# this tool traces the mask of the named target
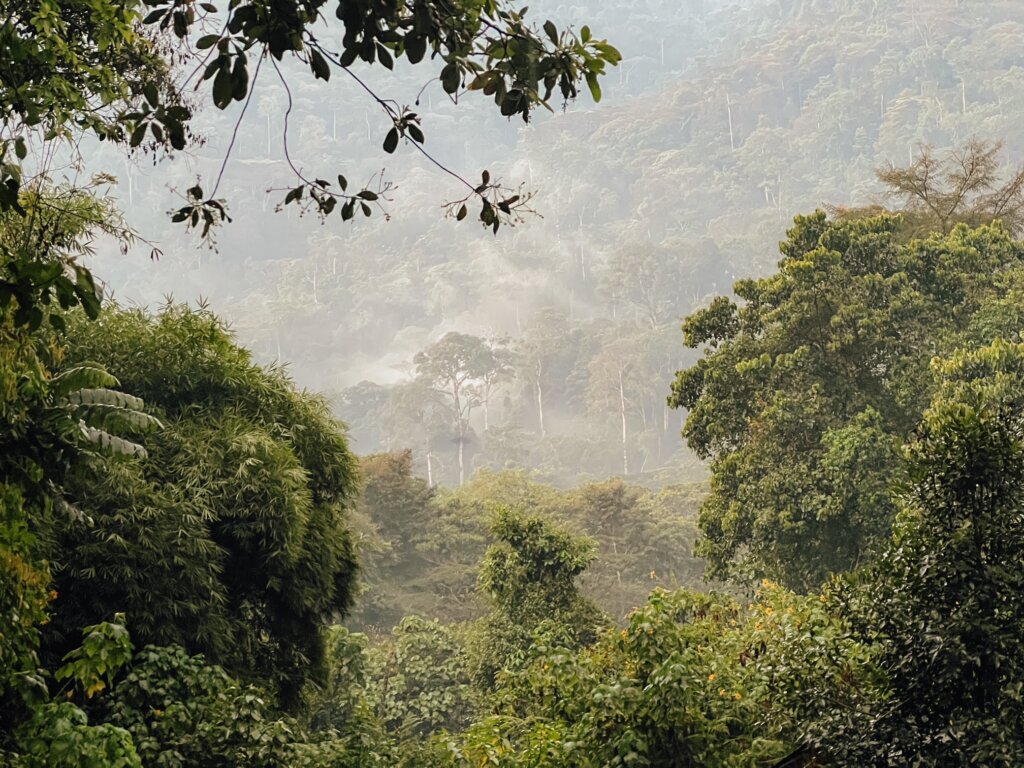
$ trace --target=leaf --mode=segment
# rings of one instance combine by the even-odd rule
[[[415,123],[409,123],[406,129],[410,137],[415,141],[420,144],[424,143],[425,139],[423,132]]]
[[[379,196],[375,193],[369,190],[363,190],[358,193],[358,197],[368,201],[375,201],[379,199]]]
[[[600,102],[602,94],[597,75],[592,72],[587,72],[585,76],[592,98],[596,102]]]
[[[310,51],[310,65],[315,78],[322,79],[328,82],[331,74],[330,67],[325,57],[313,47]]]
[[[232,99],[239,101],[243,101],[248,94],[249,78],[246,58],[244,54],[239,54],[236,58],[232,73]]]
[[[216,34],[209,34],[201,37],[196,41],[196,48],[199,50],[204,50],[212,47],[219,41],[220,37]]]
[[[76,366],[60,373],[53,377],[50,382],[50,388],[56,397],[64,397],[73,391],[88,388],[100,388],[104,389],[119,386],[119,381],[98,363],[84,362]]]
[[[456,217],[457,221],[461,221],[467,217],[468,211],[466,204],[462,204],[458,212]]]
[[[132,131],[129,142],[129,146],[136,147],[140,145],[145,137],[148,126],[146,122],[139,122]]]
[[[388,133],[383,143],[383,147],[384,151],[390,154],[396,150],[399,142],[399,132],[397,127],[392,127]]]
[[[414,36],[407,36],[405,40],[405,51],[407,59],[414,64],[418,63],[424,58],[427,48],[427,40],[425,36],[420,35]]]
[[[456,62],[449,62],[441,71],[440,77],[444,91],[449,94],[455,94],[459,88],[460,80],[459,71]]]
[[[544,22],[543,27],[549,38],[554,44],[558,45],[558,33],[557,28],[554,23],[549,20]]]
[[[588,43],[591,39],[591,31],[588,25],[584,25],[581,30],[581,39],[584,44]]]
[[[71,404],[88,406],[97,405],[111,406],[123,409],[132,409],[140,411],[144,408],[144,401],[138,397],[106,388],[80,388],[70,392],[64,397],[65,401]]]
[[[95,428],[83,425],[83,436],[90,442],[98,446],[113,455],[141,459],[147,458],[148,454],[144,447],[138,444]]]
[[[231,73],[228,67],[228,62],[222,60],[214,80],[213,87],[213,100],[216,107],[223,110],[232,102],[233,84]]]

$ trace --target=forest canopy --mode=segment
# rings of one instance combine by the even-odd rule
[[[593,8],[592,23],[622,35],[625,57],[565,8],[516,9],[502,0],[139,2],[13,2],[0,24],[0,613],[0,763],[15,767],[278,768],[678,768],[1016,767],[1024,763],[1024,397],[1022,186],[1016,53],[1024,16],[1014,3],[843,0],[662,0]],[[210,300],[146,302],[111,294],[126,273],[169,291],[213,277]],[[456,168],[476,165],[481,145],[498,164],[470,183]],[[401,189],[373,163],[402,149]],[[545,214],[510,232],[533,209],[535,181],[547,182]],[[440,227],[467,217],[471,202],[487,232]],[[440,176],[465,194],[437,209]],[[566,109],[584,85],[599,109]],[[160,185],[185,190],[167,217]],[[132,261],[138,241],[156,258]]]

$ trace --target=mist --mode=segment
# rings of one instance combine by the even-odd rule
[[[877,201],[876,167],[911,160],[922,144],[951,147],[971,136],[1005,140],[1007,159],[1020,158],[1024,134],[999,85],[1024,22],[1024,7],[965,1],[903,2],[883,13],[875,4],[848,0],[768,2],[651,2],[620,7],[544,2],[530,12],[569,26],[586,23],[618,46],[625,60],[605,81],[599,105],[585,98],[538,112],[530,123],[500,118],[482,98],[456,103],[409,66],[388,80],[381,95],[421,110],[427,150],[441,164],[471,182],[485,170],[533,199],[522,223],[491,236],[446,214],[444,203],[464,195],[462,184],[403,142],[392,157],[379,147],[386,118],[354,81],[294,82],[286,135],[296,167],[337,169],[355,183],[383,178],[388,185],[382,213],[344,224],[301,215],[294,205],[275,213],[290,178],[281,147],[289,94],[272,76],[258,83],[217,192],[229,200],[233,222],[219,230],[213,251],[168,223],[166,212],[199,176],[208,184],[217,179],[240,108],[203,110],[196,124],[210,143],[172,162],[126,161],[101,145],[90,159],[99,167],[121,168],[116,194],[128,220],[163,252],[154,262],[142,246],[125,255],[101,247],[92,264],[120,303],[157,306],[170,294],[177,300],[208,302],[260,361],[286,363],[297,384],[329,394],[359,453],[413,448],[419,470],[437,483],[458,483],[457,447],[464,447],[464,469],[525,467],[562,486],[618,474],[652,486],[705,475],[679,434],[684,415],[664,405],[675,372],[697,360],[678,332],[681,319],[741,278],[768,275],[778,259],[777,244],[796,213]],[[426,413],[419,398],[436,398],[428,386],[416,396],[417,356],[451,331],[480,338],[509,358],[483,404],[468,413],[468,433],[461,439],[444,415]]]

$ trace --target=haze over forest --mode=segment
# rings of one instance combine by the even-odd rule
[[[414,356],[452,330],[508,346],[507,368],[488,395],[487,428],[482,406],[471,412],[465,469],[525,466],[562,485],[621,473],[655,485],[703,477],[703,470],[679,437],[681,413],[667,410],[664,399],[675,371],[697,358],[680,343],[679,320],[742,277],[768,275],[778,259],[777,243],[794,214],[825,205],[860,205],[878,199],[877,167],[910,162],[922,142],[951,148],[971,137],[1006,141],[1005,161],[1022,158],[1019,34],[1024,30],[1024,5],[980,0],[648,2],[590,8],[546,2],[531,7],[539,15],[613,31],[625,62],[605,80],[601,104],[578,102],[560,114],[536,113],[530,125],[493,114],[484,102],[452,105],[439,86],[410,68],[379,87],[381,94],[411,106],[419,96],[430,153],[457,172],[474,179],[482,169],[535,193],[536,215],[491,237],[445,216],[440,204],[459,195],[459,185],[403,143],[394,158],[379,149],[381,114],[372,102],[361,103],[352,82],[338,82],[328,98],[314,83],[296,83],[290,127],[293,156],[299,166],[340,168],[359,181],[381,171],[397,188],[384,216],[345,225],[272,210],[281,195],[264,191],[287,177],[279,147],[287,94],[269,77],[257,87],[220,191],[230,202],[234,223],[218,234],[218,251],[199,248],[167,221],[168,185],[183,191],[198,173],[214,178],[239,108],[202,111],[197,124],[210,143],[173,163],[129,165],[101,148],[96,166],[120,169],[118,195],[132,224],[158,242],[164,256],[152,264],[141,247],[127,257],[100,251],[95,267],[119,300],[157,306],[166,294],[189,302],[203,296],[262,360],[286,362],[298,384],[329,393],[360,454],[411,447],[425,476],[425,454],[432,453],[434,482],[459,482],[452,418],[423,412],[424,393],[414,391]]]
[[[1024,2],[1020,0],[643,0],[628,4],[444,0],[0,0],[0,765],[16,768],[866,768],[1024,765]]]

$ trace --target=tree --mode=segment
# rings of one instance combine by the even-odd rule
[[[51,571],[45,553],[54,525],[83,523],[83,512],[68,502],[69,486],[97,463],[113,463],[116,458],[145,456],[145,450],[135,439],[159,426],[139,398],[117,391],[120,382],[95,362],[69,363],[60,331],[67,327],[67,307],[80,302],[90,313],[98,309],[99,297],[90,277],[77,274],[70,263],[72,255],[86,250],[79,242],[98,232],[117,233],[106,203],[82,191],[58,190],[51,198],[41,190],[37,194],[21,196],[24,215],[0,210],[0,284],[14,295],[0,296],[0,612],[5,628],[0,644],[0,720],[14,724],[24,713],[24,699],[39,689],[39,634],[56,593],[51,589]],[[32,253],[31,263],[10,256],[14,253]],[[19,302],[27,292],[32,302]]]
[[[424,543],[437,516],[434,504],[434,491],[424,479],[414,474],[412,451],[407,450],[393,453],[375,454],[361,458],[362,491],[353,517],[371,529],[360,539],[359,556],[362,581],[356,619],[361,624],[383,630],[393,626],[405,615],[424,608],[416,603],[416,593],[421,591],[425,573],[430,564],[423,554]]]
[[[1024,169],[1019,169],[1007,180],[1000,179],[999,155],[1003,148],[1003,144],[973,140],[962,147],[939,157],[932,146],[923,146],[910,167],[900,168],[891,165],[877,172],[878,177],[888,188],[888,196],[900,203],[907,218],[907,227],[914,235],[927,235],[935,231],[948,234],[957,223],[965,223],[974,228],[999,219],[1012,233],[1019,233],[1024,225]]]
[[[702,360],[678,374],[669,403],[688,409],[683,435],[700,457],[711,459],[711,494],[703,505],[699,523],[703,535],[696,550],[708,559],[710,575],[767,576],[804,590],[820,583],[830,572],[850,569],[876,554],[887,538],[894,511],[887,488],[898,476],[898,446],[910,436],[931,396],[930,358],[974,341],[973,317],[1006,292],[1007,276],[1020,269],[1022,250],[1003,227],[958,228],[947,235],[903,243],[899,236],[901,219],[886,215],[857,221],[830,221],[822,213],[797,219],[784,244],[778,273],[766,279],[738,281],[734,287],[742,305],[721,297],[688,318],[683,326],[688,346],[705,348]]]
[[[491,532],[497,542],[488,549],[481,567],[478,589],[491,600],[492,610],[475,627],[470,646],[473,674],[477,683],[491,689],[503,668],[513,668],[521,662],[535,632],[544,627],[565,635],[572,644],[585,645],[596,639],[597,629],[607,621],[595,606],[579,595],[576,579],[594,559],[593,543],[588,539],[576,536],[538,515],[529,515],[505,509],[498,512],[492,521]]]
[[[962,351],[933,365],[939,388],[908,451],[910,490],[902,503],[891,542],[876,564],[854,580],[853,614],[858,633],[878,646],[874,663],[882,675],[872,710],[852,719],[840,711],[816,725],[815,734],[824,754],[842,764],[877,765],[895,761],[925,766],[958,764],[1017,765],[1024,759],[1022,633],[1024,629],[1024,560],[1024,499],[1021,494],[1024,460],[1021,426],[1024,413],[1024,347],[999,340],[977,352]]]
[[[357,491],[356,468],[342,429],[321,399],[297,391],[280,370],[256,367],[211,312],[168,305],[157,318],[142,311],[107,311],[97,322],[78,321],[71,327],[69,360],[102,360],[130,390],[147,396],[166,427],[149,439],[150,459],[93,465],[69,478],[68,499],[92,519],[90,526],[68,520],[48,535],[59,598],[45,636],[52,655],[66,651],[66,635],[119,609],[133,617],[133,632],[144,643],[180,644],[192,652],[202,652],[234,674],[271,686],[285,705],[294,705],[304,680],[317,671],[323,652],[321,629],[325,621],[345,613],[351,604],[356,566],[345,511]]]
[[[450,331],[440,340],[416,355],[414,359],[418,377],[428,384],[446,405],[455,428],[459,471],[458,477],[460,487],[465,481],[465,447],[468,437],[470,416],[475,409],[483,405],[496,377],[502,374],[507,366],[489,342],[475,336]]]

